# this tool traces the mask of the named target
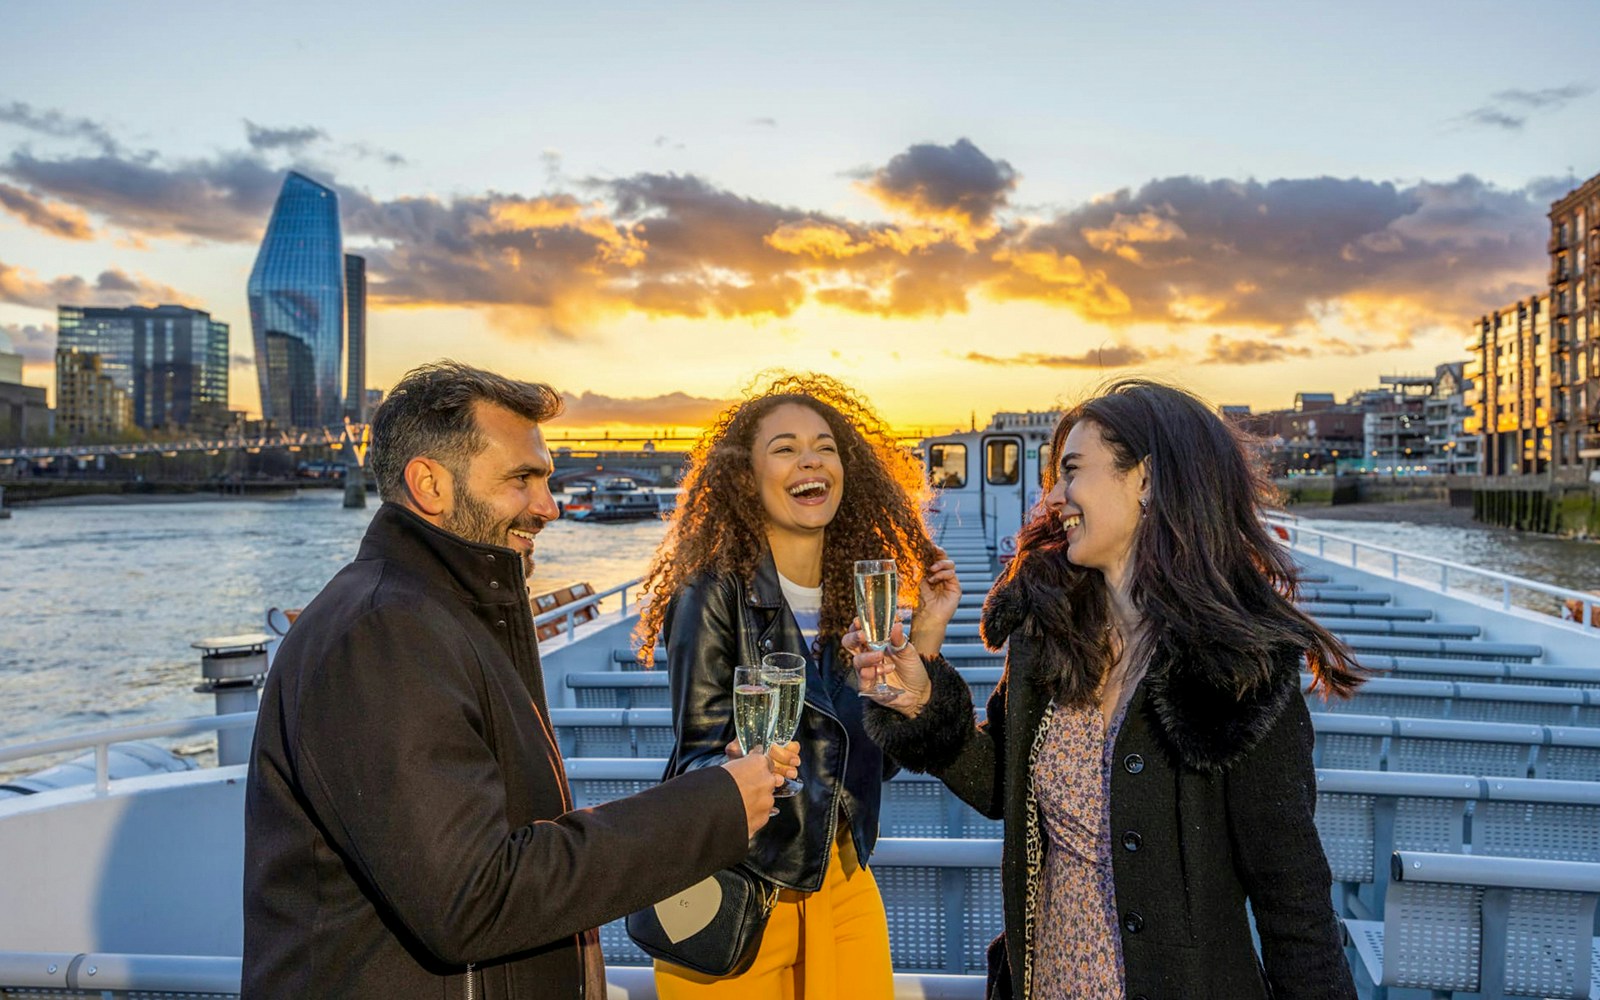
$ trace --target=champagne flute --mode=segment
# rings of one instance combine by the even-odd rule
[[[761,679],[775,691],[774,718],[771,740],[774,745],[785,745],[793,739],[798,726],[804,701],[806,659],[801,655],[785,652],[775,652],[764,655],[761,662]],[[792,797],[805,786],[799,779],[786,779],[785,784],[774,791],[774,797]]]
[[[869,648],[880,651],[886,650],[890,644],[890,633],[896,619],[899,578],[897,565],[891,560],[863,560],[854,562],[854,587],[858,614],[861,620],[864,637]],[[886,683],[880,674],[879,683],[871,688],[860,690],[859,695],[886,703],[902,693],[900,689]]]
[[[743,753],[748,756],[770,744],[775,716],[776,690],[763,678],[760,666],[737,666],[734,671],[734,725],[736,738]]]

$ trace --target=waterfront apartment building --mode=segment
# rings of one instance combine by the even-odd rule
[[[1480,470],[1477,432],[1467,430],[1473,414],[1465,399],[1470,384],[1465,376],[1466,361],[1458,361],[1437,366],[1430,395],[1423,401],[1426,436],[1426,465],[1430,473],[1445,475],[1478,475]]]
[[[355,423],[364,423],[367,418],[365,383],[366,333],[366,281],[365,258],[356,255],[344,254],[345,280],[347,351],[344,404],[344,416]]]
[[[1541,294],[1517,301],[1477,319],[1473,338],[1465,344],[1471,355],[1462,373],[1472,384],[1464,400],[1474,413],[1464,430],[1481,438],[1480,472],[1488,476],[1530,475],[1547,473],[1552,458],[1551,417],[1551,295]]]
[[[290,172],[283,183],[248,282],[247,289],[263,417],[282,427],[308,428],[340,424],[344,413],[341,373],[344,356],[346,261],[343,254],[338,197],[333,190],[297,172]]]
[[[111,438],[122,434],[134,425],[132,399],[108,367],[106,355],[69,346],[58,346],[56,353],[56,430],[78,440]]]
[[[229,386],[229,325],[213,319],[208,312],[175,305],[153,307],[58,307],[58,347],[100,356],[101,372],[113,379],[130,401],[132,425],[147,429],[179,429],[210,433],[226,424]],[[61,397],[63,372],[57,371],[57,394]]]
[[[1550,275],[1550,420],[1551,452],[1556,477],[1576,480],[1587,479],[1600,465],[1600,175],[1596,175],[1550,206]]]

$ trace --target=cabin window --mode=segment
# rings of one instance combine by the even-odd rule
[[[986,446],[986,481],[990,486],[1016,485],[1020,480],[1019,457],[1019,444],[1013,440],[990,440]]]
[[[962,489],[967,484],[967,447],[963,444],[932,444],[928,453],[930,484],[936,488]]]
[[[1051,469],[1052,444],[1047,442],[1041,444],[1039,448],[1038,479],[1038,485],[1042,490],[1045,486],[1047,470]]]

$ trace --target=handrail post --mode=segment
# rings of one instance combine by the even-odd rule
[[[1399,554],[1396,552],[1391,554],[1391,570],[1393,578],[1398,579],[1399,575]]]
[[[1509,610],[1511,607],[1511,585],[1509,580],[1502,581],[1502,604],[1504,609]]]
[[[95,790],[97,794],[105,794],[109,787],[109,742],[101,741],[95,744]]]

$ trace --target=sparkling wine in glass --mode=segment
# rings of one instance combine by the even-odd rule
[[[854,563],[854,586],[857,608],[867,645],[874,650],[883,651],[890,645],[890,633],[896,619],[899,578],[897,566],[892,560],[862,560]],[[877,686],[860,691],[860,695],[880,701],[889,701],[903,692],[883,681],[881,677]]]
[[[787,744],[793,739],[798,726],[804,702],[806,661],[802,655],[785,652],[775,652],[764,655],[761,662],[761,679],[775,691],[775,697],[771,738],[773,745]],[[783,785],[774,791],[774,797],[791,797],[805,786],[797,779],[787,779]]]
[[[741,666],[734,669],[734,724],[736,738],[743,753],[749,755],[770,744],[775,716],[776,690],[762,678],[761,668],[753,666]]]

